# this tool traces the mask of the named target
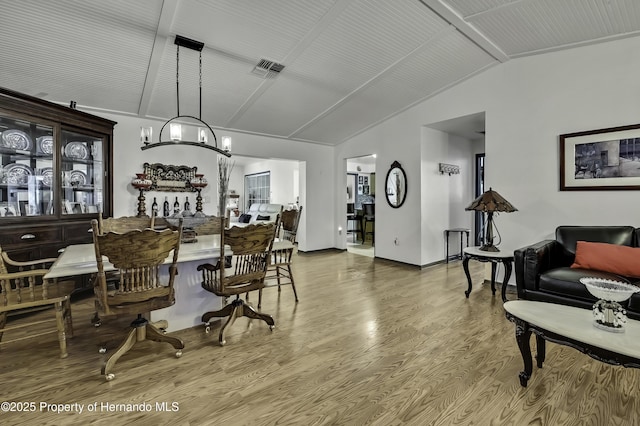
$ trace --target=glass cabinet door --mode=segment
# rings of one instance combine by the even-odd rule
[[[54,199],[53,195],[54,183],[54,129],[52,125],[42,124],[9,116],[0,112],[0,217],[31,216],[54,215]]]
[[[104,139],[74,131],[62,130],[61,135],[61,172],[62,194],[62,215],[72,214],[95,213],[103,211],[104,181],[105,170],[103,161],[104,149]]]

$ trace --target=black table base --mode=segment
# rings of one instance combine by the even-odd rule
[[[506,303],[506,290],[508,282],[512,272],[513,257],[493,258],[494,257],[480,256],[463,252],[463,267],[468,283],[468,288],[465,292],[465,296],[468,298],[472,290],[472,282],[468,265],[470,260],[473,259],[482,262],[491,262],[491,286],[492,294],[495,295],[496,290],[495,286],[496,270],[496,265],[500,263],[504,265],[505,271],[504,279],[502,285],[501,293],[502,301]]]
[[[608,364],[624,366],[630,368],[640,368],[640,359],[610,351],[602,348],[590,345],[544,329],[529,323],[515,316],[506,311],[506,318],[515,323],[515,328],[516,340],[521,353],[524,365],[524,370],[519,373],[519,378],[521,386],[526,387],[529,380],[532,374],[533,368],[532,355],[530,345],[530,337],[533,332],[536,337],[536,344],[537,348],[536,359],[538,368],[542,368],[545,358],[546,345],[545,342],[547,341],[571,347],[597,360]]]

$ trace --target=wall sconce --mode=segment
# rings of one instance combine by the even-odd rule
[[[227,152],[231,151],[232,139],[230,136],[223,136],[222,135],[221,140],[222,149]]]
[[[460,174],[460,166],[456,165],[449,164],[443,163],[439,163],[439,170],[441,174],[445,174],[446,173],[450,176],[453,174]]]
[[[198,127],[198,142],[205,143],[208,141],[208,137],[205,128],[200,127],[199,129]]]
[[[170,126],[170,139],[173,141],[180,141],[182,138],[182,132],[181,125],[177,123],[171,123]]]
[[[151,143],[152,139],[152,127],[141,127],[141,132],[140,136],[141,142],[145,144],[145,145]]]

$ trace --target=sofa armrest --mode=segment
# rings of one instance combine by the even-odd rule
[[[545,240],[534,244],[514,251],[514,265],[518,298],[525,299],[527,290],[535,291],[538,290],[538,279],[540,275],[546,271],[559,267],[568,266],[561,264],[562,255],[560,257],[561,245],[555,240]]]

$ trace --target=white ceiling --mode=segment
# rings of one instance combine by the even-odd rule
[[[214,127],[334,145],[483,70],[513,58],[640,34],[640,0],[212,0],[0,0],[0,86],[65,104],[74,99],[80,107],[167,119],[176,115],[176,34],[204,42],[202,118]],[[180,114],[198,115],[198,52],[180,49]],[[277,78],[264,79],[250,73],[261,57],[286,65]]]

